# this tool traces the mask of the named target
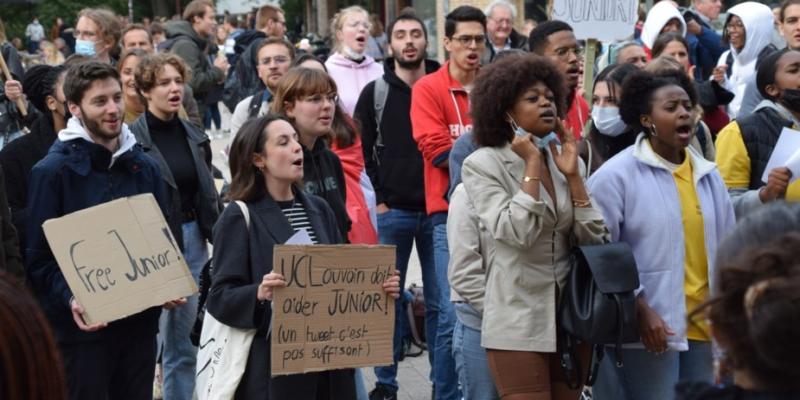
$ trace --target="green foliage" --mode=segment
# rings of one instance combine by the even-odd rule
[[[46,35],[54,23],[57,17],[61,17],[68,26],[75,26],[78,12],[82,9],[88,7],[103,7],[108,8],[120,15],[128,15],[128,0],[46,0],[33,5],[5,5],[0,8],[0,18],[5,24],[7,36],[9,40],[14,37],[24,38],[25,28],[34,15],[38,16],[40,23],[44,26]],[[137,0],[133,2],[135,20],[140,20],[142,16],[151,14],[150,2]]]
[[[301,21],[305,19],[305,0],[281,0],[280,3],[281,7],[284,11],[284,15],[287,23],[287,30],[289,31],[293,30],[295,26],[295,22],[299,19]]]

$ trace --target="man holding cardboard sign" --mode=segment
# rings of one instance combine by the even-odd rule
[[[27,259],[27,272],[30,283],[52,326],[63,357],[70,399],[151,399],[156,352],[156,336],[160,307],[153,307],[135,313],[118,321],[83,319],[84,307],[72,296],[76,287],[69,287],[41,227],[45,221],[117,199],[143,193],[153,193],[162,211],[166,204],[158,165],[142,151],[122,121],[121,86],[118,73],[108,64],[91,61],[71,67],[65,78],[64,90],[70,111],[73,115],[46,157],[37,164],[31,171]],[[114,274],[109,265],[97,265],[84,259],[76,263],[84,286],[95,292],[107,292],[127,277]],[[79,239],[70,246],[73,255],[105,245]],[[63,231],[59,236],[78,236],[92,221],[75,221],[73,231]],[[105,301],[112,303],[125,300],[126,293],[118,293]],[[186,300],[175,300],[164,306],[177,306]],[[116,236],[117,232],[108,231],[103,233]],[[119,240],[124,241],[126,236],[120,235]]]

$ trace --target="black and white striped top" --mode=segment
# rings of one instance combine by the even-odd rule
[[[318,244],[317,236],[311,224],[306,211],[301,201],[277,201],[278,204],[282,211],[289,221],[294,232],[297,232],[302,229],[306,229],[313,243],[314,244]]]

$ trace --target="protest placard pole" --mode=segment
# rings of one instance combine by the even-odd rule
[[[13,80],[13,78],[8,68],[4,58],[0,52],[0,67],[4,75],[6,81]],[[23,98],[18,98],[16,104],[20,112],[23,117],[27,117],[27,109],[26,104]]]
[[[587,39],[584,55],[584,65],[583,86],[584,96],[588,104],[591,104],[593,87],[596,52],[598,41],[595,39]]]

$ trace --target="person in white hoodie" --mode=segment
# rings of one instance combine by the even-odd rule
[[[675,4],[670,1],[663,1],[654,5],[649,12],[643,26],[640,39],[648,55],[651,55],[651,50],[658,36],[661,34],[669,32],[679,32],[685,37],[687,32],[686,23],[683,17]]]
[[[30,174],[28,236],[26,265],[28,281],[52,327],[61,353],[67,378],[69,399],[151,399],[156,357],[156,336],[161,307],[152,307],[114,322],[89,324],[83,318],[84,309],[74,296],[59,268],[42,229],[44,221],[55,218],[119,198],[145,193],[154,194],[162,212],[168,215],[167,198],[158,164],[146,154],[123,122],[121,85],[118,73],[110,64],[95,60],[72,66],[67,73],[63,89],[69,110],[73,116],[59,133],[47,156],[34,166]],[[183,298],[163,304],[165,308],[172,308],[185,304],[187,300]],[[76,242],[75,252],[86,251],[84,243]]]
[[[711,77],[727,90],[735,94],[734,98],[728,105],[727,111],[732,120],[737,117],[744,98],[745,88],[750,80],[754,79],[758,60],[776,49],[771,44],[771,38],[774,22],[773,14],[770,8],[766,5],[754,2],[745,2],[733,7],[728,11],[729,15],[725,25],[723,40],[730,44],[730,49],[722,54]]]
[[[330,24],[334,35],[334,52],[325,63],[328,72],[335,82],[338,88],[339,103],[348,116],[352,117],[359,96],[364,86],[383,75],[383,67],[371,57],[365,54],[367,43],[372,25],[369,21],[369,14],[361,6],[352,6],[343,9],[334,16]]]

